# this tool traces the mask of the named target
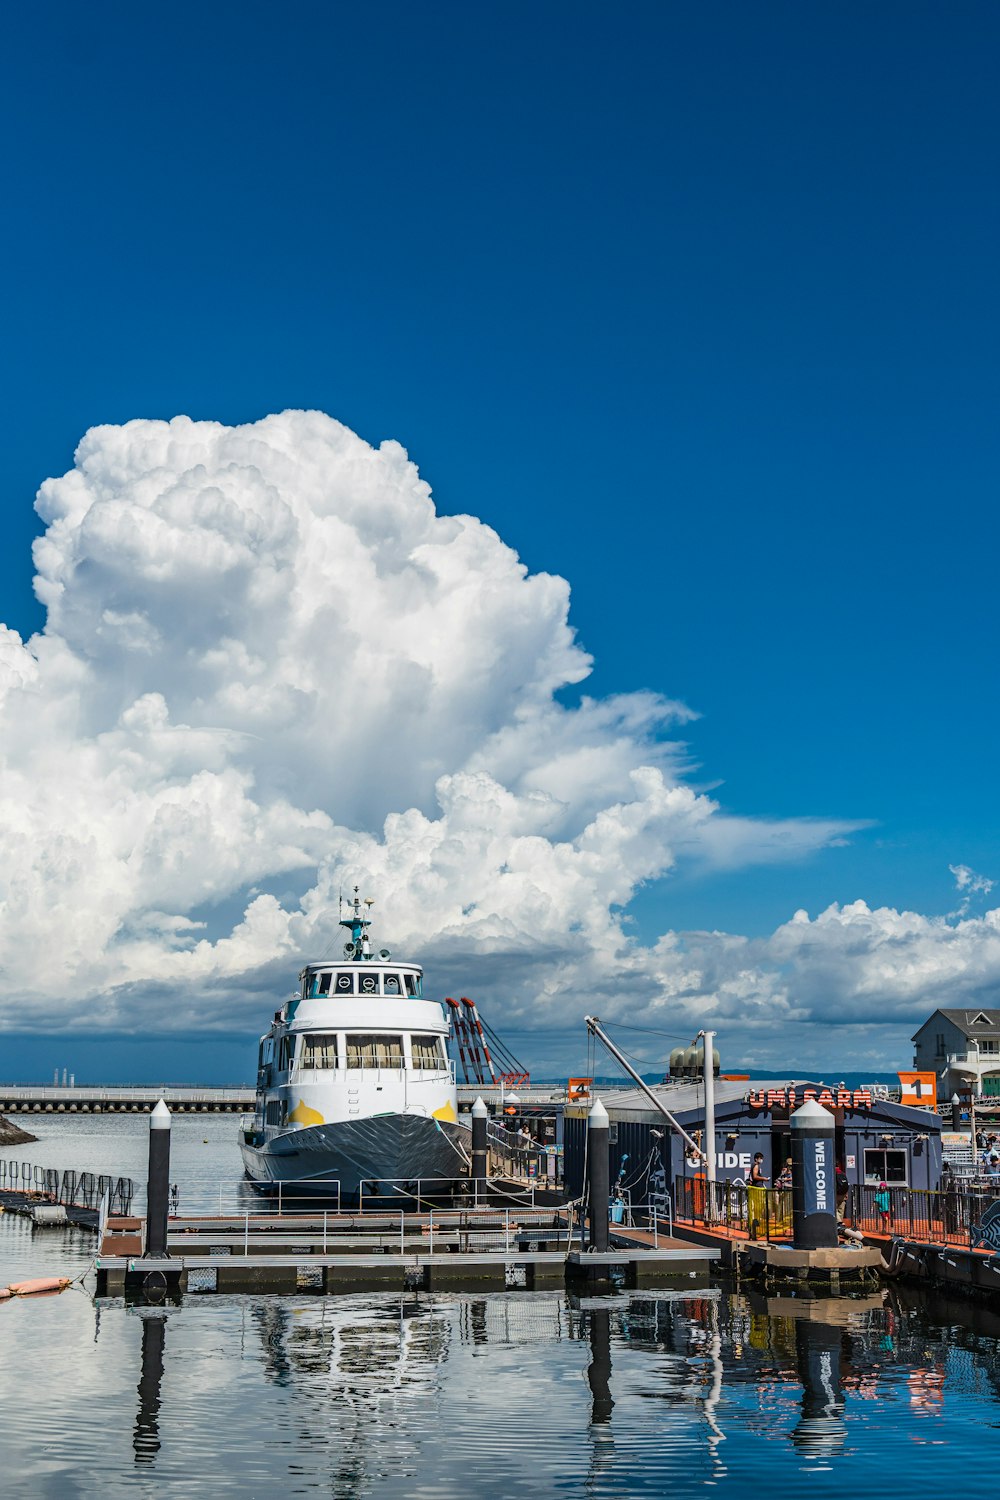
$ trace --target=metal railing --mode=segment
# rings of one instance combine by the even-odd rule
[[[838,1218],[844,1227],[869,1235],[882,1234],[926,1242],[974,1248],[991,1238],[984,1235],[983,1221],[989,1210],[1000,1203],[1000,1182],[979,1184],[971,1188],[965,1181],[957,1180],[932,1190],[897,1185],[883,1189],[873,1184],[852,1184],[838,1203]],[[678,1219],[702,1227],[717,1229],[733,1237],[769,1241],[787,1241],[792,1235],[792,1191],[733,1182],[709,1183],[699,1178],[678,1176],[675,1180],[675,1210]],[[1000,1249],[1000,1207],[995,1234]]]
[[[420,1205],[453,1192],[456,1186],[472,1194],[478,1207],[479,1188],[474,1178],[442,1178],[390,1179],[370,1178],[361,1180],[359,1187],[359,1212],[384,1208],[388,1200],[408,1200]],[[517,1206],[535,1207],[536,1183],[528,1180],[523,1188],[502,1188],[488,1178],[484,1188],[491,1198],[501,1195]]]
[[[111,1213],[126,1215],[130,1213],[137,1185],[129,1178],[48,1168],[32,1163],[1,1159],[0,1164],[0,1191],[40,1197],[50,1202],[91,1209],[98,1209],[103,1198],[107,1197]]]
[[[696,1225],[715,1228],[734,1236],[767,1241],[788,1239],[792,1232],[792,1194],[789,1189],[762,1187],[727,1181],[711,1183],[699,1177],[677,1176],[675,1180],[674,1209],[677,1219]]]
[[[896,1186],[884,1189],[870,1185],[851,1187],[846,1218],[852,1227],[869,1234],[882,1234],[931,1243],[948,1244],[971,1249],[987,1243],[992,1236],[983,1232],[983,1217],[1000,1202],[1000,1183],[982,1185],[969,1190],[964,1183],[954,1183],[932,1190]]]
[[[181,1217],[171,1222],[170,1245],[195,1247],[199,1237],[220,1248],[222,1253],[250,1253],[251,1242],[261,1241],[274,1253],[289,1245],[300,1247],[307,1241],[324,1254],[334,1253],[339,1242],[348,1239],[352,1249],[388,1254],[413,1255],[503,1253],[512,1256],[543,1243],[558,1249],[569,1248],[570,1227],[560,1210],[519,1208],[485,1209],[434,1209],[417,1212],[318,1212],[283,1216],[249,1211],[213,1216]]]
[[[511,1176],[537,1180],[539,1184],[547,1182],[551,1185],[559,1185],[563,1179],[563,1160],[561,1150],[554,1147],[549,1148],[534,1142],[529,1145],[515,1133],[491,1121],[488,1127],[488,1142],[493,1173],[505,1169]]]

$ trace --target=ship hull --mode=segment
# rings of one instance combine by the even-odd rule
[[[343,1200],[356,1198],[363,1182],[365,1196],[394,1193],[392,1184],[447,1183],[465,1176],[472,1132],[462,1126],[414,1114],[390,1113],[316,1125],[285,1133],[258,1147],[242,1140],[239,1144],[247,1177],[261,1189],[293,1184],[298,1192],[319,1196],[338,1196]]]

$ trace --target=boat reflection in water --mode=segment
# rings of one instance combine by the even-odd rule
[[[493,1476],[498,1494],[554,1493],[570,1470],[587,1479],[588,1494],[661,1493],[667,1488],[686,1490],[725,1478],[735,1455],[755,1445],[774,1472],[817,1472],[866,1455],[876,1465],[887,1445],[913,1441],[913,1425],[941,1419],[945,1362],[961,1351],[963,1388],[975,1388],[995,1414],[998,1377],[997,1341],[973,1326],[984,1310],[949,1303],[947,1327],[935,1327],[910,1295],[891,1288],[867,1299],[768,1298],[712,1288],[696,1292],[656,1291],[577,1299],[561,1293],[432,1294],[416,1293],[304,1298],[186,1299],[182,1307],[141,1309],[141,1375],[133,1437],[134,1463],[152,1471],[185,1443],[191,1417],[170,1419],[183,1379],[160,1406],[164,1359],[198,1338],[203,1319],[211,1319],[221,1378],[231,1381],[255,1475],[287,1476],[292,1453],[306,1487],[339,1497],[368,1492],[379,1481],[458,1488],[470,1465]]]

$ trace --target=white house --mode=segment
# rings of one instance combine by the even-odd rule
[[[937,1009],[913,1037],[915,1069],[935,1073],[938,1080],[937,1090],[939,1100],[947,1100],[955,1093],[1000,1093],[1000,1009],[969,1009]]]

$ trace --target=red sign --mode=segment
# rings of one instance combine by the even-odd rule
[[[870,1089],[837,1089],[806,1087],[799,1093],[795,1088],[749,1090],[746,1101],[752,1109],[787,1108],[792,1111],[800,1104],[813,1100],[830,1109],[867,1109],[871,1107],[872,1098]]]

